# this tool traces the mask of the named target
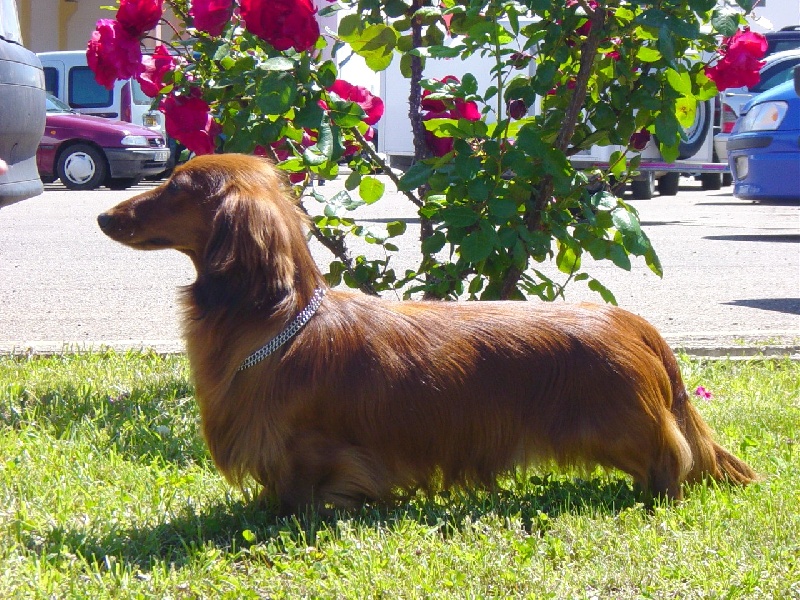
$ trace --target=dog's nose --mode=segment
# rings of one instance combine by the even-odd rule
[[[110,226],[112,218],[108,213],[101,213],[97,218],[98,224],[101,230],[106,231]]]

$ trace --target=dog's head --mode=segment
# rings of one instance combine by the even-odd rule
[[[195,290],[205,308],[236,296],[262,294],[259,303],[285,294],[294,284],[298,271],[318,273],[308,250],[305,232],[306,219],[287,187],[281,174],[265,159],[249,155],[226,154],[199,156],[177,168],[165,183],[156,188],[125,201],[98,216],[98,223],[102,231],[114,240],[134,248],[146,250],[172,248],[188,254],[199,273]],[[322,279],[312,275],[311,280]]]

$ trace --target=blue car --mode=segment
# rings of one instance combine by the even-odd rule
[[[745,199],[777,199],[800,200],[800,100],[793,81],[789,81],[755,97],[744,106],[727,142],[728,160],[734,181],[734,196]]]

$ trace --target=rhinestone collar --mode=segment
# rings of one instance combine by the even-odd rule
[[[316,288],[307,306],[278,334],[263,346],[248,356],[239,367],[236,372],[241,371],[253,366],[263,360],[274,352],[293,337],[308,322],[318,309],[322,302],[325,291],[323,288]]]

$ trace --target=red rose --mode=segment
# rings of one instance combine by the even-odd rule
[[[449,109],[444,100],[432,99],[428,97],[433,93],[429,90],[423,90],[421,98],[421,109],[427,111],[440,113]],[[441,79],[436,81],[443,84],[451,82],[457,84],[461,81],[456,77],[452,75],[448,75]]]
[[[329,90],[335,93],[343,99],[352,101],[359,105],[366,113],[364,121],[367,125],[374,125],[382,116],[384,112],[384,104],[380,97],[374,95],[364,87],[353,85],[341,79],[337,79]]]
[[[452,151],[454,141],[452,137],[438,137],[431,131],[425,129],[424,133],[424,137],[426,144],[434,156],[440,157],[445,155]],[[453,118],[451,114],[447,112],[444,113],[430,112],[423,116],[423,120],[447,118]]]
[[[640,151],[644,150],[644,149],[651,138],[650,132],[644,129],[640,129],[631,135],[629,141],[629,146],[635,150]]]
[[[744,86],[751,87],[758,83],[760,79],[760,70],[766,62],[760,60],[767,51],[767,41],[763,35],[745,29],[739,31],[730,38],[726,38],[723,42],[719,60],[711,67],[706,67],[705,73],[708,78],[714,81],[719,91],[731,88]]]
[[[156,97],[164,86],[163,79],[164,74],[173,69],[174,65],[174,60],[163,44],[159,44],[156,48],[152,55],[144,55],[142,58],[142,64],[145,70],[137,76],[143,92],[150,97]]]
[[[127,79],[135,76],[143,70],[141,63],[141,52],[138,39],[128,33],[118,21],[107,19],[101,19],[96,24],[96,29],[93,33],[87,45],[87,64],[94,73],[96,81],[110,90],[117,79]]]
[[[310,0],[241,0],[240,15],[245,22],[245,28],[251,33],[263,39],[281,52],[293,47],[298,52],[302,52],[314,46],[320,35],[319,27],[315,17],[316,10]]]
[[[159,108],[165,115],[165,128],[168,135],[184,145],[191,151],[198,155],[215,153],[215,138],[221,131],[219,124],[215,122],[210,114],[209,105],[198,96],[195,89],[190,96],[178,96],[171,94],[161,101]]]
[[[191,7],[188,14],[192,17],[194,26],[197,29],[205,32],[213,36],[219,36],[222,32],[224,28],[230,21],[233,10],[233,0],[192,0]]]
[[[521,119],[526,116],[528,108],[523,100],[519,99],[513,99],[508,104],[508,115],[513,119]]]
[[[163,11],[163,0],[120,0],[119,7],[116,17],[116,19],[129,34],[135,37],[140,37],[155,27],[161,18]]]

